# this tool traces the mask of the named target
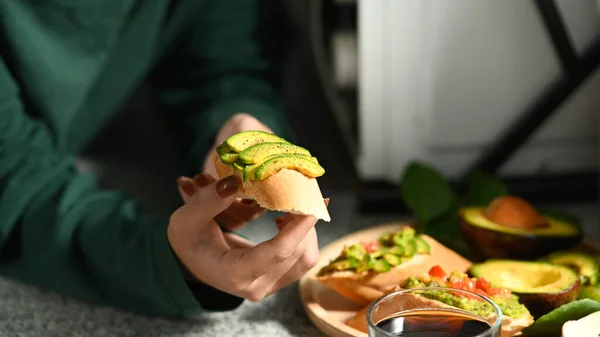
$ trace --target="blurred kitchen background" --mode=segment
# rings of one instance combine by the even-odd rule
[[[328,173],[322,180],[326,188],[359,190],[360,209],[364,212],[401,211],[397,186],[402,170],[410,161],[421,160],[431,163],[459,185],[471,172],[478,169],[501,175],[514,193],[525,196],[537,202],[594,202],[598,196],[598,112],[600,105],[600,18],[597,2],[590,0],[523,1],[428,0],[375,1],[314,0],[293,2],[300,42],[290,67],[289,86],[290,114],[302,142],[321,156]]]
[[[425,161],[439,169],[459,188],[474,170],[500,174],[511,192],[538,204],[556,204],[572,209],[585,218],[591,234],[600,238],[600,224],[598,220],[600,71],[600,10],[595,0],[515,1],[478,0],[308,0],[265,0],[265,29],[278,35],[288,43],[269,47],[280,56],[284,90],[290,119],[300,144],[310,149],[328,171],[320,180],[324,195],[332,197],[333,226],[353,221],[351,228],[359,228],[383,221],[394,220],[407,214],[400,198],[399,187],[400,175],[407,164],[415,160]],[[172,186],[177,173],[169,165],[171,158],[158,154],[170,140],[162,131],[160,121],[152,122],[145,118],[143,127],[135,128],[114,126],[93,147],[96,153],[113,153],[114,148],[132,148],[127,157],[129,162],[162,172],[161,178],[145,176],[121,159],[113,158],[100,169],[110,173],[114,186],[135,185],[130,190],[149,200],[158,182],[165,182],[159,197],[170,194],[180,203]],[[150,162],[136,159],[140,147],[135,145],[132,128],[149,139]],[[124,144],[119,133],[126,133],[133,144]],[[131,104],[143,107],[149,103],[143,100]]]

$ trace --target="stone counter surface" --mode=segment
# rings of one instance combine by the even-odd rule
[[[0,336],[54,337],[113,336],[162,336],[173,337],[238,336],[250,337],[267,336],[323,336],[312,324],[304,313],[300,300],[297,282],[259,303],[247,302],[233,312],[209,313],[189,320],[179,321],[144,317],[107,308],[95,306],[64,298],[52,293],[44,292],[6,280],[0,279]],[[332,223],[318,223],[319,243],[321,247],[341,236],[353,231],[384,222],[402,220],[396,217],[361,217],[348,210],[355,209],[352,195],[331,195],[331,209]],[[600,241],[600,229],[597,204],[564,208],[577,213],[583,217],[585,228],[592,238]],[[255,241],[264,240],[274,235],[276,229],[270,214],[262,221],[250,225],[241,232]]]

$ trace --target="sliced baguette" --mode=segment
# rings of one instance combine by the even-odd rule
[[[239,178],[242,183],[242,187],[237,196],[243,199],[250,199],[254,200],[262,207],[270,210],[298,214],[311,215],[327,222],[331,221],[330,215],[324,201],[320,188],[316,179],[308,177],[299,172],[292,170],[284,169],[273,175],[261,181],[255,180],[242,181],[242,173],[231,166],[224,164],[215,152],[213,160],[220,178],[224,178],[233,175]]]
[[[439,301],[430,299],[416,294],[403,294],[387,302],[381,306],[379,310],[381,317],[388,317],[400,311],[427,307],[430,308],[456,308]],[[528,314],[516,319],[505,315],[504,314],[502,320],[501,337],[509,337],[513,336],[534,322],[533,318],[528,312]],[[357,312],[357,314],[346,321],[347,325],[361,332],[368,333],[367,313],[369,305]],[[496,315],[495,313],[486,318],[491,325],[495,321]]]
[[[461,272],[466,272],[472,263],[429,236],[425,235],[420,236],[430,245],[430,254],[426,255],[417,254],[410,260],[392,268],[390,271],[381,273],[371,271],[360,273],[356,273],[352,271],[341,271],[319,276],[315,276],[317,280],[342,295],[356,303],[362,305],[368,305],[382,296],[398,285],[403,283],[409,276],[417,276],[428,272],[434,266],[439,265],[448,270],[455,270]]]

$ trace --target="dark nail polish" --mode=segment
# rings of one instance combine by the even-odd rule
[[[220,198],[226,198],[230,196],[235,194],[238,190],[238,179],[234,176],[230,176],[228,177],[223,179],[216,184],[216,191]]]
[[[193,179],[194,183],[198,186],[200,187],[204,187],[208,185],[215,180],[209,178],[209,176],[205,174],[197,174]]]
[[[183,192],[189,196],[193,196],[194,195],[196,190],[192,182],[188,181],[179,180],[178,183]]]

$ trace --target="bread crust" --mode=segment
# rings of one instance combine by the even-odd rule
[[[276,173],[261,181],[254,180],[242,181],[243,174],[231,166],[224,164],[215,152],[213,159],[219,177],[222,178],[233,175],[239,178],[241,182],[241,188],[238,193],[238,197],[245,199],[253,199],[263,208],[276,211],[299,214],[310,215],[327,222],[331,221],[330,215],[324,201],[320,188],[316,179],[308,177],[299,172],[292,170],[284,169]]]
[[[376,300],[399,284],[402,284],[409,276],[417,276],[428,272],[434,266],[439,265],[448,270],[455,270],[461,272],[466,272],[470,267],[472,263],[455,252],[446,247],[428,235],[420,235],[430,245],[430,254],[426,255],[417,254],[410,260],[392,268],[390,271],[382,273],[371,271],[360,273],[356,273],[352,271],[345,271],[335,272],[320,276],[315,276],[317,280],[325,285],[356,303],[362,305],[367,305]]]
[[[416,294],[403,294],[402,296],[386,303],[386,308],[383,308],[384,312],[390,311],[390,315],[400,310],[406,310],[414,308],[432,307],[435,308],[456,308],[442,302],[424,297]],[[513,336],[534,322],[532,315],[525,315],[516,319],[503,315],[501,333],[501,337],[509,337]],[[367,315],[368,305],[358,312],[346,322],[347,325],[361,332],[368,333]],[[488,322],[492,323],[496,316],[495,312],[494,314],[487,318]]]

